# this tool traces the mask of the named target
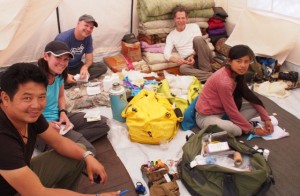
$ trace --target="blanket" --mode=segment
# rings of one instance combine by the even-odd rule
[[[259,84],[257,83],[254,84],[253,90],[258,93],[265,96],[274,96],[280,98],[284,98],[290,95],[290,91],[289,93],[286,89],[288,86],[289,85],[285,82],[283,81],[271,82],[267,81]]]
[[[158,16],[149,16],[145,14],[146,13],[139,9],[138,10],[139,21],[144,22],[160,20],[173,19],[172,14],[173,13],[169,13]],[[205,9],[195,10],[191,10],[189,13],[189,17],[193,17],[194,18],[198,17],[205,18],[209,18],[213,16],[214,12],[212,8],[207,8]]]
[[[139,27],[143,29],[150,29],[167,28],[173,28],[175,24],[173,19],[169,19],[167,20],[163,20],[151,21],[142,23],[142,22],[139,23]],[[210,19],[206,18],[189,18],[188,21],[188,23],[195,23],[202,22],[206,22]]]
[[[142,54],[145,61],[149,64],[165,63],[168,63],[168,61],[167,61],[162,53],[157,53],[143,52]],[[174,57],[179,57],[179,54],[177,52],[173,52],[172,55],[176,56]]]
[[[84,109],[88,109],[93,108],[99,106],[106,106],[110,107],[110,100],[109,95],[108,93],[103,91],[99,94],[93,95],[87,95],[87,85],[81,84],[77,84],[77,85],[72,87],[72,88],[65,90],[66,108],[68,112],[76,112]],[[102,86],[102,80],[99,85]]]
[[[150,0],[152,1],[146,0],[139,0],[138,3],[138,8],[144,12],[147,16],[158,16],[163,15],[169,13],[171,13],[174,8],[178,5],[180,5],[184,6],[190,10],[202,9],[211,8],[215,5],[214,0],[188,0],[184,1],[180,0],[163,0],[165,1],[157,0]]]
[[[169,33],[175,28],[174,25],[172,27],[166,26],[168,27],[165,27],[161,26],[163,27],[153,28],[142,28],[144,27],[140,25],[139,29],[138,27],[138,32],[142,34],[150,35],[157,34]],[[208,23],[206,22],[193,22],[196,24],[201,28],[204,29],[208,28]],[[150,22],[154,22],[156,21],[152,21]],[[190,23],[189,21],[188,23]]]

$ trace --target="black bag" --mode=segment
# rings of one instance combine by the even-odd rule
[[[133,43],[138,42],[137,37],[136,39],[135,34],[131,33],[129,34],[127,34],[123,36],[122,41],[124,41],[126,43]]]
[[[298,79],[298,72],[292,71],[288,71],[290,72],[279,72],[278,79],[283,80],[292,81],[290,82],[297,83]]]
[[[224,132],[223,130],[216,125],[212,125],[202,130],[190,138],[183,147],[183,153],[182,160],[178,167],[181,178],[188,191],[194,196],[198,195],[211,196],[232,196],[239,195],[243,196],[254,195],[264,195],[269,189],[272,183],[274,182],[270,167],[262,155],[252,148],[236,140],[234,136],[228,135],[225,131],[226,136],[225,139],[228,143],[231,150],[237,151],[245,157],[245,163],[248,157],[248,162],[251,167],[250,171],[231,169],[235,166],[229,167],[224,167],[217,164],[211,163],[198,164],[194,165],[195,157],[201,153],[202,149],[203,137],[207,137],[208,133],[215,133]],[[214,156],[225,156],[223,151],[223,155],[218,154]],[[224,140],[223,136],[222,140]]]

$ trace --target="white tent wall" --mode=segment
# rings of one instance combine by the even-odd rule
[[[61,28],[62,32],[76,26],[79,16],[86,14],[90,14],[95,18],[98,23],[99,27],[94,29],[93,35],[94,45],[94,50],[95,56],[100,56],[107,53],[112,52],[120,51],[121,40],[124,35],[125,34],[130,32],[131,16],[131,0],[113,0],[109,1],[101,0],[63,0],[59,7],[59,13]]]
[[[45,0],[41,1],[37,0],[18,0],[14,1],[6,0],[0,0],[0,7],[1,18],[0,23],[0,41],[1,45],[0,52],[0,67],[7,66],[13,63],[18,62],[29,61],[36,60],[39,56],[40,58],[46,42],[52,39],[57,32],[56,18],[53,12],[60,2],[60,0]],[[13,26],[13,28],[9,27]]]
[[[26,62],[35,61],[42,56],[43,49],[48,42],[54,39],[58,32],[58,25],[56,13],[56,7],[58,7],[59,19],[60,27],[62,31],[75,27],[80,16],[84,14],[88,14],[93,15],[100,27],[94,29],[93,35],[95,59],[109,53],[120,51],[121,40],[124,35],[130,32],[131,18],[131,0],[114,0],[110,1],[100,0],[79,0],[75,1],[71,0],[16,0],[12,1],[8,0],[0,0],[0,11],[1,15],[0,20],[0,67],[5,67],[17,62]],[[135,18],[135,26],[137,26],[137,16],[135,11],[133,18]],[[135,9],[136,3],[133,8]]]
[[[229,16],[226,22],[226,28],[230,34],[239,20],[241,16],[246,9],[250,9],[258,11],[269,16],[274,16],[274,23],[276,23],[275,18],[279,17],[286,20],[293,22],[300,26],[300,0],[290,0],[286,1],[278,0],[263,0],[265,1],[257,0],[216,0],[216,2],[225,9]],[[294,41],[296,42],[295,47],[291,51],[287,58],[286,57],[287,64],[291,64],[300,66],[300,55],[299,57],[300,49],[300,34]],[[280,37],[273,41],[276,46],[276,42],[280,42]],[[285,36],[289,36],[289,29],[286,29],[286,33]],[[294,68],[299,70],[298,67]],[[270,36],[272,33],[270,31]],[[277,27],[280,28],[280,26]],[[264,24],[267,25],[269,24]]]
[[[41,57],[43,49],[48,42],[54,39],[58,32],[58,25],[56,15],[56,7],[58,7],[61,31],[75,27],[79,16],[86,13],[94,16],[99,24],[99,28],[95,28],[93,35],[95,52],[95,58],[104,56],[108,54],[120,51],[120,45],[123,35],[131,31],[131,5],[133,1],[132,31],[137,35],[138,19],[136,8],[137,0],[114,0],[110,1],[98,0],[41,0],[0,0],[0,67],[8,66],[16,62],[35,61]],[[255,9],[269,13],[280,11],[281,3],[285,3],[288,1],[272,0],[267,0],[263,1],[257,0],[215,0],[217,6],[222,6],[227,12],[229,16],[226,23],[228,32],[230,33],[239,19],[244,10],[248,8],[252,9],[255,4]],[[299,0],[288,0],[289,9],[288,13],[294,13],[293,17],[289,17],[288,19],[299,23],[300,19],[300,5]],[[300,66],[300,36],[297,37],[295,47],[287,57],[287,61]],[[285,35],[288,36],[289,29]]]

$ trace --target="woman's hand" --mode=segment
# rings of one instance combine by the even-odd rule
[[[271,133],[267,130],[263,128],[256,128],[255,134],[259,136],[265,136],[270,134]]]
[[[269,134],[273,133],[274,129],[273,125],[271,121],[272,120],[266,120],[265,123],[265,128],[269,133]]]
[[[71,123],[65,112],[61,112],[60,114],[60,118],[59,123],[61,124],[65,124],[66,126],[64,127],[68,128],[69,127]]]

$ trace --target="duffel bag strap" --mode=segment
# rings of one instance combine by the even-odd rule
[[[177,121],[182,122],[183,120],[183,116],[184,118],[182,111],[181,112],[180,108],[175,108],[174,111],[176,115],[179,120]]]
[[[237,195],[235,185],[235,180],[233,175],[226,173],[224,174],[223,183],[223,194],[221,195],[226,196],[233,196]]]
[[[266,193],[270,188],[272,184],[275,184],[274,178],[271,174],[262,185],[259,191],[256,195],[257,196],[262,196],[266,194]]]
[[[185,163],[183,166],[184,169],[191,177],[202,185],[206,183],[206,181],[205,177],[204,177],[200,175],[199,174],[194,168],[191,168],[189,163]]]

